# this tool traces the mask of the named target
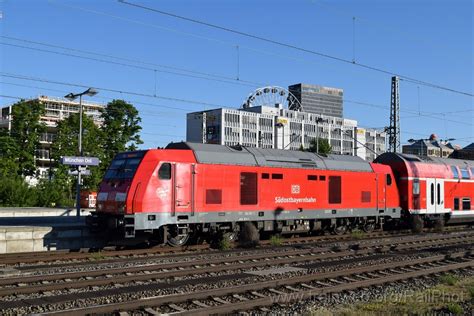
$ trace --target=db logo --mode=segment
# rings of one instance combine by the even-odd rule
[[[291,193],[294,194],[299,194],[300,192],[300,186],[298,185],[291,185]]]

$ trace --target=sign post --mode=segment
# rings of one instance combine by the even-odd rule
[[[81,177],[82,175],[87,176],[92,172],[88,169],[86,169],[86,166],[98,166],[100,161],[99,162],[99,158],[95,157],[73,156],[64,156],[60,158],[60,163],[64,165],[77,166],[77,170],[73,171],[69,171],[69,175],[77,175],[78,179],[77,186],[77,199],[76,204],[77,212],[77,216],[80,216],[80,193]]]

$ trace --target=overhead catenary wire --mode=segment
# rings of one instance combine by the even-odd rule
[[[275,40],[261,36],[237,30],[211,23],[195,19],[157,9],[123,0],[118,0],[120,3],[170,17],[201,25],[231,33],[250,38],[280,46],[329,59],[343,63],[354,65],[365,69],[381,73],[392,76],[396,76],[407,82],[422,85],[455,93],[471,97],[473,98],[474,94],[446,87],[414,78],[381,68],[353,61],[325,53]]]
[[[138,92],[114,89],[110,88],[103,88],[95,86],[97,89],[110,92],[122,94],[127,94],[152,98],[164,99],[172,101],[188,103],[197,104],[208,106],[223,107],[223,105],[216,104],[200,101],[161,96],[156,96],[149,94],[142,93]],[[88,88],[88,86],[81,84],[72,83],[57,81],[41,78],[37,78],[29,76],[0,72],[0,76],[8,77],[13,78],[24,80],[44,82],[49,83],[61,85],[71,86],[84,88]],[[346,102],[378,108],[387,109],[389,108],[382,105],[358,101],[346,99],[343,100]],[[422,114],[421,116],[435,119],[440,120],[444,120],[452,122],[469,126],[474,125],[465,122],[457,121],[438,117],[431,114]],[[417,114],[417,111],[403,110],[401,111],[413,114]]]

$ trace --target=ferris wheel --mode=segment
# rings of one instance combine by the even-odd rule
[[[301,111],[301,105],[298,99],[290,92],[286,89],[278,86],[265,86],[267,87],[258,88],[247,97],[243,104],[243,108],[247,109],[251,107],[262,106],[272,106],[279,105],[286,106],[286,108],[290,110]]]

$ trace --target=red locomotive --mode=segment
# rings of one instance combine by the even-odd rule
[[[260,232],[279,233],[302,233],[329,230],[337,234],[345,233],[347,229],[356,227],[369,231],[381,227],[385,224],[403,221],[415,215],[427,221],[474,217],[471,202],[474,197],[474,164],[469,161],[446,159],[433,159],[423,161],[414,156],[387,153],[378,157],[375,163],[369,163],[357,157],[336,155],[323,156],[308,152],[190,143],[172,143],[165,149],[161,149],[121,153],[114,158],[102,181],[97,199],[97,210],[88,221],[93,226],[114,231],[127,238],[142,236],[159,240],[175,246],[187,243],[192,236],[212,236],[218,234],[228,234],[230,238],[235,237],[245,223],[252,223]]]

